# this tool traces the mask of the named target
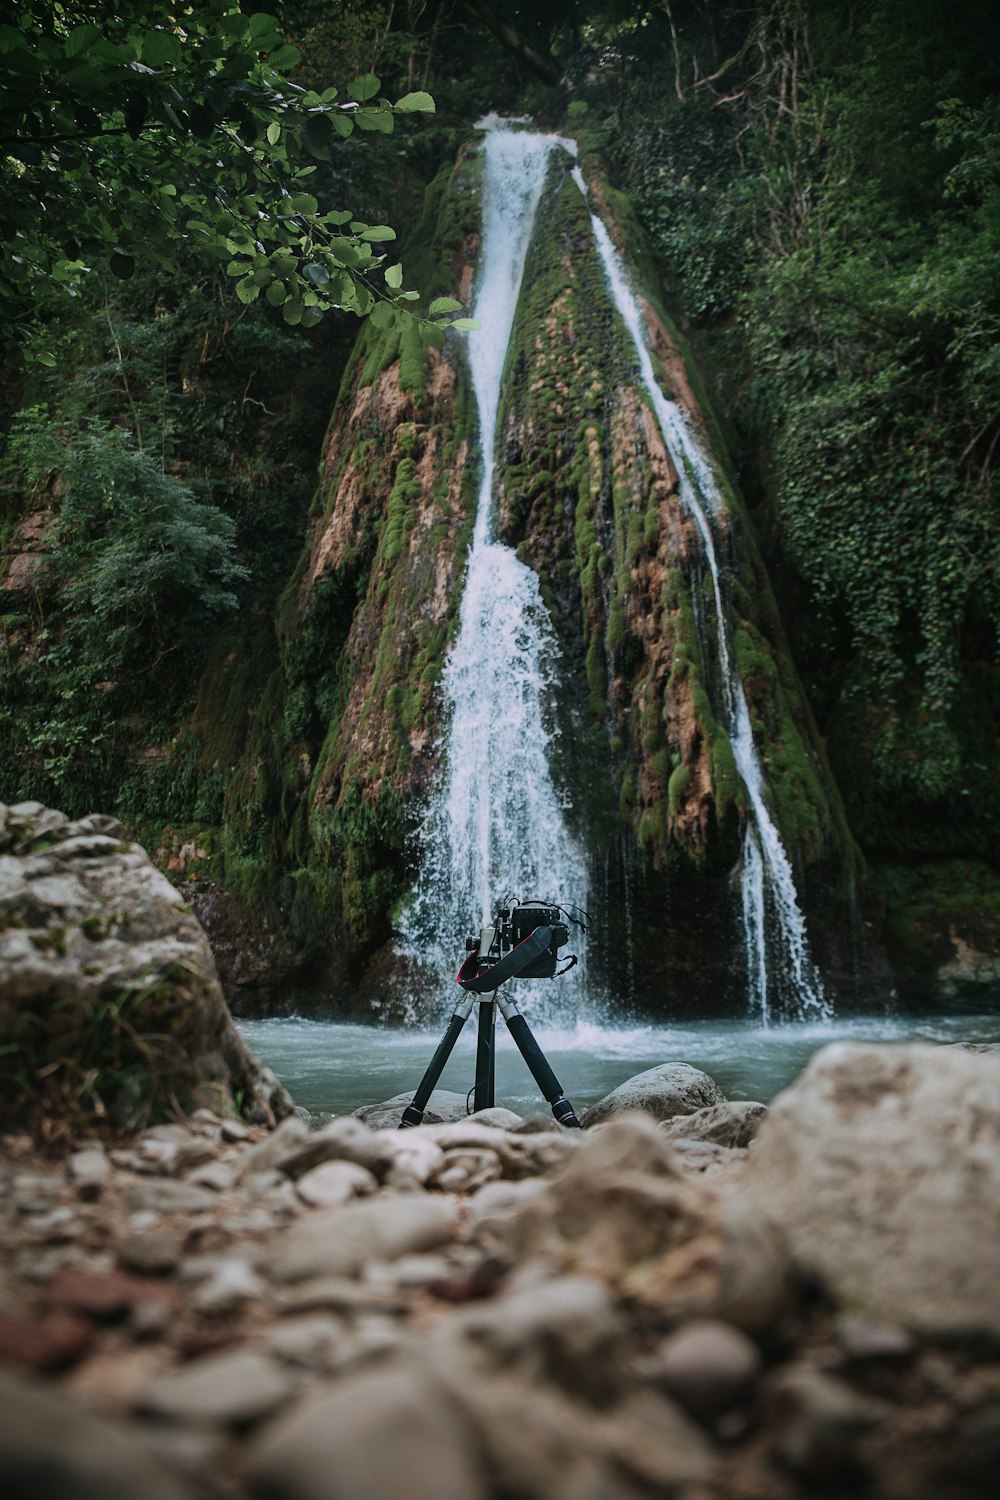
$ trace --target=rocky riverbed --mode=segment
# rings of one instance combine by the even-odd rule
[[[637,1080],[626,1104],[583,1132],[498,1111],[404,1131],[343,1117],[315,1131],[296,1114],[270,1129],[200,1110],[117,1146],[80,1139],[61,1157],[44,1156],[26,1133],[2,1138],[0,1293],[0,1469],[14,1496],[162,1500],[261,1496],[292,1500],[513,1500],[617,1500],[858,1494],[936,1499],[990,1494],[1000,1458],[999,1059],[960,1048],[829,1047],[772,1109],[697,1100],[712,1081],[674,1066]]]

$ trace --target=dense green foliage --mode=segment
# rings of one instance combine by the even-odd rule
[[[205,0],[177,7],[146,0],[117,15],[83,0],[26,0],[10,25],[0,25],[0,236],[7,250],[0,261],[0,311],[5,341],[52,365],[55,357],[45,340],[30,340],[54,288],[72,293],[97,260],[122,277],[132,276],[139,254],[171,272],[178,246],[190,240],[202,255],[225,264],[243,304],[265,296],[289,324],[313,326],[331,307],[376,314],[386,323],[417,327],[438,341],[441,328],[403,306],[420,295],[403,289],[403,268],[380,247],[396,238],[387,225],[366,223],[348,208],[319,204],[312,179],[335,145],[357,132],[392,133],[396,115],[434,110],[429,93],[411,90],[393,104],[381,96],[380,78],[367,71],[352,81],[345,99],[332,84],[319,91],[291,82],[284,74],[303,60],[299,49],[283,41],[277,19],[265,12],[244,12],[231,0]]]
[[[0,27],[0,300],[9,361],[1,391],[0,572],[15,558],[0,611],[0,798],[35,796],[81,813],[99,804],[146,831],[166,823],[218,828],[227,881],[262,900],[266,894],[300,935],[339,912],[360,943],[384,927],[406,822],[391,777],[405,764],[411,726],[430,701],[444,643],[440,631],[402,666],[392,657],[398,634],[393,593],[382,639],[372,636],[371,692],[398,726],[398,765],[380,790],[337,740],[351,684],[364,675],[362,656],[343,654],[373,572],[403,597],[417,466],[425,431],[409,451],[373,420],[356,453],[373,497],[345,564],[293,609],[324,427],[358,323],[327,308],[370,314],[362,354],[366,382],[399,358],[402,390],[423,401],[427,343],[464,311],[455,293],[468,228],[459,206],[423,192],[489,107],[574,133],[621,189],[615,217],[643,227],[670,310],[694,346],[775,586],[782,622],[772,618],[764,574],[734,581],[736,616],[754,617],[740,590],[755,592],[773,643],[784,629],[844,795],[852,831],[873,861],[995,861],[1000,846],[1000,14],[992,0],[282,0],[275,19],[230,0],[175,7],[143,0],[113,14],[87,0],[28,0]],[[540,454],[540,467],[513,478],[523,515],[567,483],[579,493],[577,560],[587,606],[581,692],[596,717],[635,668],[625,577],[601,571],[588,527],[583,438],[575,455]],[[642,842],[656,846],[689,792],[686,767],[672,758],[636,680],[637,728],[647,739],[655,798],[643,809]],[[798,840],[810,802],[809,769],[780,716],[754,722]],[[772,668],[752,632],[739,637],[749,696]],[[407,271],[428,317],[416,318],[387,223],[409,231]],[[639,505],[621,557],[637,562],[648,542]],[[426,110],[433,92],[444,112],[410,130],[401,116]],[[636,817],[636,787],[622,777],[622,817]],[[681,631],[671,668],[676,682],[690,670]],[[569,576],[545,578],[548,599],[571,589]],[[716,792],[735,784],[720,748]],[[890,907],[903,887],[879,874]],[[536,287],[532,317],[543,318],[545,287]]]

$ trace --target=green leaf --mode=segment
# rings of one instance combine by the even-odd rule
[[[462,306],[462,302],[450,297],[439,297],[432,301],[429,308],[429,317],[435,317],[447,313],[460,310]]]
[[[286,301],[289,294],[283,282],[274,279],[267,289],[265,296],[268,303],[273,306],[277,306],[281,305]]]
[[[479,320],[471,318],[460,318],[452,321],[449,326],[452,328],[464,331],[476,331],[480,329],[480,324]]]
[[[273,68],[282,72],[291,70],[302,61],[302,53],[296,46],[287,43],[270,52],[268,58],[268,65]]]
[[[396,326],[396,316],[392,304],[385,302],[377,302],[370,312],[369,317],[371,325],[382,332]]]
[[[281,135],[281,127],[280,123],[276,121],[272,121],[267,127],[266,136],[267,142],[272,146],[278,145]]]
[[[304,310],[304,305],[300,298],[291,297],[283,304],[282,314],[286,324],[295,325],[301,323]]]
[[[359,76],[349,86],[348,92],[351,97],[359,102],[364,102],[373,98],[378,94],[380,86],[380,79],[373,74],[369,73]]]
[[[352,134],[354,128],[352,118],[348,115],[343,113],[339,113],[329,118],[333,131],[341,137],[346,138]]]
[[[92,24],[82,24],[73,28],[65,39],[64,50],[66,58],[76,57],[87,50],[102,36],[101,28]]]
[[[304,277],[317,286],[323,286],[330,282],[330,274],[326,267],[317,263],[310,263],[304,267]]]
[[[260,289],[251,277],[248,277],[237,283],[235,288],[237,297],[243,304],[250,304],[260,296]]]
[[[145,34],[142,39],[142,59],[147,66],[156,68],[166,64],[178,65],[182,59],[180,42],[176,35],[167,30],[157,29]]]
[[[394,116],[389,110],[378,110],[370,108],[361,108],[354,115],[354,122],[360,129],[388,134],[393,132],[394,126]]]
[[[369,242],[385,242],[395,240],[396,234],[394,230],[388,226],[377,225],[368,227],[361,232],[360,239]]]
[[[400,113],[417,112],[435,112],[436,107],[433,97],[425,91],[417,91],[406,94],[393,105],[395,111]]]
[[[402,284],[403,271],[402,266],[397,264],[387,267],[384,272],[384,278],[387,285],[393,289],[399,289]]]

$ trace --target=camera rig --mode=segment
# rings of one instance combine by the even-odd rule
[[[568,972],[578,961],[576,955],[566,955],[565,965],[557,970],[558,950],[569,941],[569,923],[586,930],[584,914],[573,915],[577,908],[568,909],[534,899],[522,902],[508,899],[497,910],[491,923],[481,927],[479,936],[466,938],[466,948],[469,955],[459,970],[457,981],[464,988],[480,994],[494,991],[511,978],[553,978]]]
[[[494,1106],[494,1072],[495,1012],[499,1009],[524,1060],[559,1124],[579,1128],[579,1119],[514,1001],[498,991],[512,978],[552,978],[567,972],[577,961],[576,955],[567,955],[563,968],[557,968],[558,950],[569,941],[569,923],[586,931],[585,914],[573,907],[578,916],[556,904],[534,900],[524,902],[508,899],[500,904],[491,922],[481,928],[479,936],[466,939],[467,956],[456,978],[464,992],[412,1100],[402,1114],[401,1128],[419,1125],[432,1092],[450,1056],[460,1032],[478,999],[479,1003],[479,1027],[474,1102],[475,1111]]]

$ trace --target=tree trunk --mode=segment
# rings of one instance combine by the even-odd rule
[[[484,0],[463,0],[465,10],[479,21],[532,72],[546,84],[553,86],[557,84],[561,75],[560,66],[552,56],[531,46],[511,22],[500,16],[495,6]]]

